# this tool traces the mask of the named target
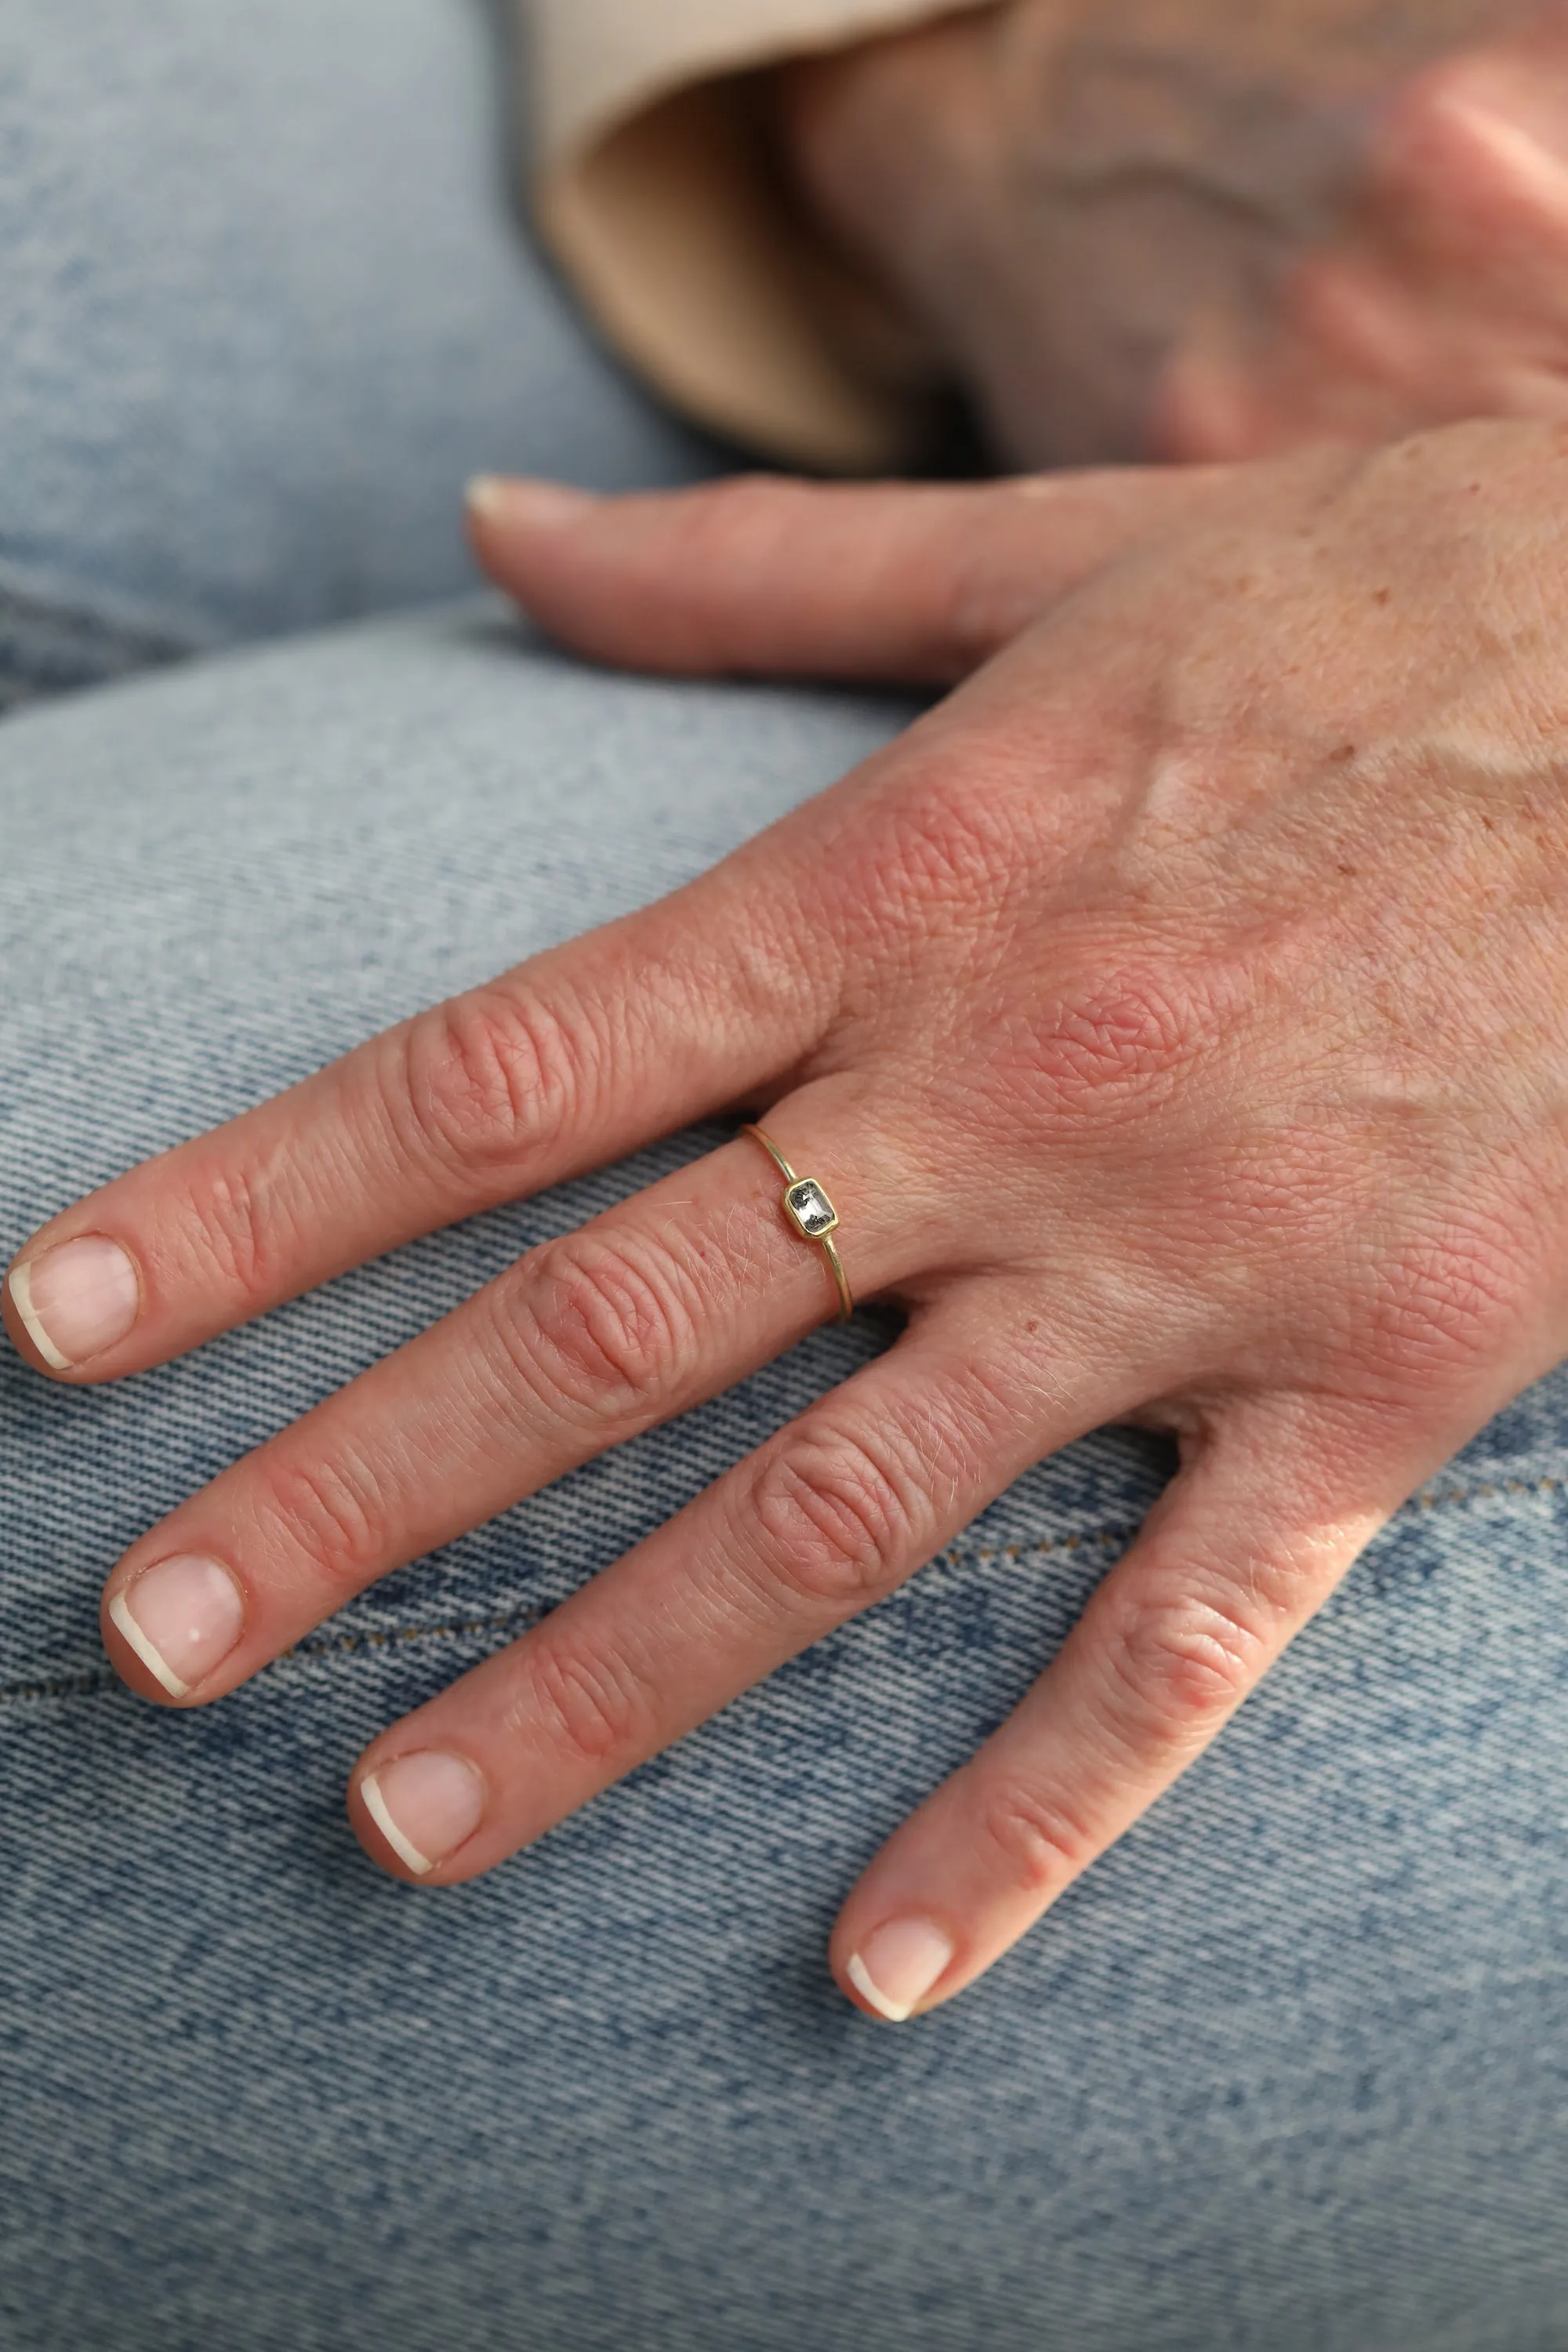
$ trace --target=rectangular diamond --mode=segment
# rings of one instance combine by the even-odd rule
[[[789,1187],[784,1196],[786,1208],[801,1232],[808,1238],[818,1238],[837,1224],[837,1216],[822,1187],[814,1180],[805,1177]]]

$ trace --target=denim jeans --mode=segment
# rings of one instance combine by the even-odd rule
[[[49,1385],[0,1353],[0,2342],[11,2352],[1563,2352],[1568,2330],[1568,1383],[1559,1373],[1520,1400],[1398,1517],[1208,1756],[980,1987],[925,2022],[885,2030],[844,2004],[822,1959],[836,1905],[881,1837],[1027,1688],[1169,1475],[1153,1440],[1107,1431],[1037,1466],[920,1577],[483,1882],[434,1895],[379,1874],[346,1829],[343,1779],[368,1736],[518,1632],[897,1333],[882,1314],[825,1328],[768,1370],[382,1583],[216,1708],[168,1714],[118,1686],[96,1638],[96,1591],[119,1549],[182,1496],[490,1277],[514,1253],[712,1146],[709,1129],[410,1247],[154,1373],[101,1391]],[[460,580],[449,511],[469,464],[535,464],[603,481],[681,478],[712,458],[615,378],[510,229],[495,172],[480,20],[461,0],[279,0],[217,16],[208,1],[12,0],[0,47],[0,291],[27,331],[0,340],[0,626],[21,708],[0,732],[0,1246],[128,1163],[257,1100],[417,1005],[677,884],[889,737],[905,713],[876,697],[618,679],[563,660]],[[149,658],[288,630],[293,636],[89,688]]]

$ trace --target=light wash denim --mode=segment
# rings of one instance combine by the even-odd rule
[[[689,477],[716,459],[587,349],[582,325],[516,227],[513,0],[0,0],[0,698],[104,677],[154,659],[460,592],[469,582],[456,489],[474,468],[546,469],[605,487]]]
[[[979,1988],[927,2021],[882,2029],[841,2000],[822,1957],[838,1900],[883,1836],[1028,1687],[1169,1473],[1153,1441],[1108,1432],[1037,1467],[919,1578],[482,1883],[431,1895],[379,1874],[346,1829],[343,1779],[373,1732],[514,1634],[896,1333],[870,1312],[381,1585],[218,1707],[176,1716],[121,1690],[97,1642],[96,1592],[117,1551],[184,1494],[466,1295],[516,1254],[718,1141],[707,1129],[401,1252],[172,1366],[113,1389],[51,1386],[0,1350],[0,2336],[5,2352],[1564,2352],[1568,2329],[1568,1379],[1555,1375],[1518,1402],[1397,1519],[1209,1755]],[[563,660],[479,596],[33,705],[0,726],[0,1249],[114,1171],[272,1092],[383,1023],[679,882],[887,738],[904,713],[871,697],[620,680]],[[128,609],[220,638],[451,584],[445,505],[468,464],[517,457],[605,479],[673,476],[700,458],[607,372],[454,163],[441,238],[510,310],[470,320],[473,378],[430,432],[419,305],[440,337],[450,272],[414,266],[406,291],[411,415],[392,375],[361,403],[346,331],[333,393],[405,467],[383,492],[405,517],[345,586],[338,471],[358,446],[338,410],[295,400],[277,320],[325,264],[305,236],[244,318],[212,261],[210,344],[195,352],[161,312],[171,270],[195,269],[152,140],[118,200],[142,291],[98,284],[63,198],[59,255],[35,262],[37,350],[59,329],[51,404],[20,403],[0,347],[1,538],[84,624]],[[358,173],[417,226],[371,119],[400,92],[422,138],[452,159],[482,133],[473,18],[459,0],[106,8],[10,5],[5,36],[46,85],[76,35],[87,116],[146,43],[125,140],[213,18],[257,67],[243,136],[212,142],[204,204],[224,213],[231,159],[253,209],[307,207],[300,148],[394,288],[396,243]],[[226,531],[268,530],[269,553],[206,541],[200,501],[172,516],[147,488],[136,415],[65,363],[106,303],[167,362],[145,397],[198,404],[202,370],[252,353],[237,446],[272,449],[288,478],[226,481],[218,389],[202,481]],[[34,168],[19,114],[0,151],[0,212],[46,245],[64,167]],[[35,692],[59,677],[45,632],[14,633],[13,675]],[[79,394],[97,488],[72,470]],[[331,87],[363,48],[371,94]],[[503,425],[508,368],[531,413]],[[68,496],[37,491],[41,449]]]

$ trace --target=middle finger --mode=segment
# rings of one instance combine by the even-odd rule
[[[118,1670],[146,1696],[199,1705],[231,1690],[381,1575],[446,1543],[598,1454],[742,1379],[837,1311],[837,1295],[822,1250],[795,1231],[782,1211],[783,1181],[753,1138],[741,1137],[569,1234],[539,1245],[447,1317],[229,1469],[136,1543],[113,1570],[103,1595],[104,1638]],[[918,1173],[878,1160],[875,1138],[910,1126],[894,1117],[867,1118],[856,1080],[834,1076],[800,1091],[769,1126],[799,1173],[818,1175],[841,1214],[841,1255],[858,1297],[883,1289],[935,1258],[940,1187],[926,1196]]]

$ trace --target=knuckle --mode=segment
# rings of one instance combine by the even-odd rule
[[[535,1738],[542,1728],[552,1750],[576,1764],[596,1768],[631,1761],[658,1745],[652,1735],[652,1712],[648,1698],[625,1662],[605,1654],[590,1654],[566,1647],[559,1639],[540,1639],[522,1651],[523,1684],[510,1711],[513,1727],[526,1726]]]
[[[182,1221],[205,1269],[242,1299],[259,1303],[272,1299],[280,1276],[287,1237],[278,1233],[276,1206],[268,1203],[269,1188],[260,1172],[235,1165],[220,1171],[188,1196],[188,1213]]]
[[[371,1475],[347,1454],[330,1460],[281,1464],[270,1468],[257,1510],[258,1518],[320,1578],[346,1591],[356,1590],[379,1570],[389,1555],[389,1531],[384,1507]]]
[[[998,772],[994,789],[977,790],[975,764],[958,765],[945,753],[912,747],[908,739],[887,754],[900,787],[847,842],[845,854],[815,877],[826,929],[852,969],[874,971],[884,992],[900,979],[930,974],[932,956],[945,944],[973,955],[978,924],[983,937],[991,932],[1031,856],[1027,815],[1006,778]]]
[[[1445,1232],[1407,1244],[1385,1269],[1372,1307],[1373,1358],[1384,1373],[1400,1385],[1412,1381],[1425,1388],[1456,1376],[1462,1379],[1504,1348],[1531,1307],[1532,1282],[1519,1241],[1474,1219],[1465,1225],[1450,1224]]]
[[[660,1406],[690,1378],[700,1359],[704,1316],[699,1281],[675,1248],[658,1235],[627,1228],[613,1236],[584,1229],[547,1244],[524,1260],[507,1318],[506,1343],[514,1369],[531,1388],[545,1383],[552,1401],[600,1418],[623,1419]]]
[[[944,916],[972,919],[974,908],[993,908],[1020,870],[1025,854],[1018,807],[1007,792],[982,793],[970,789],[972,771],[958,778],[950,763],[941,760],[931,770],[912,769],[904,788],[886,816],[879,851],[853,879],[858,889],[889,912],[918,911],[922,934],[942,927]]]
[[[1170,1095],[1175,1085],[1217,1045],[1224,1033],[1220,1009],[1201,980],[1190,972],[1142,969],[1118,971],[1063,993],[1043,1019],[1031,1024],[1019,1040],[1021,1068],[1008,1074],[1048,1118],[1111,1120],[1145,1113]]]
[[[748,1499],[748,1513],[771,1588],[815,1613],[851,1612],[894,1588],[918,1547],[918,1508],[902,1471],[866,1437],[820,1422],[793,1433],[761,1461]]]
[[[591,1065],[584,1042],[557,1009],[532,994],[517,994],[500,987],[474,992],[418,1016],[403,1031],[386,1090],[415,1156],[444,1171],[508,1171],[548,1146],[574,1125],[583,1110]]]
[[[1039,1790],[1011,1779],[989,1791],[975,1821],[976,1846],[985,1876],[1034,1904],[1048,1900],[1077,1878],[1093,1858],[1095,1844],[1086,1827]]]
[[[1236,1597],[1212,1601],[1187,1591],[1161,1589],[1124,1598],[1112,1627],[1108,1656],[1117,1700],[1115,1717],[1124,1743],[1142,1754],[1192,1751],[1206,1743],[1257,1683],[1268,1664],[1273,1646],[1267,1632],[1252,1622]]]

